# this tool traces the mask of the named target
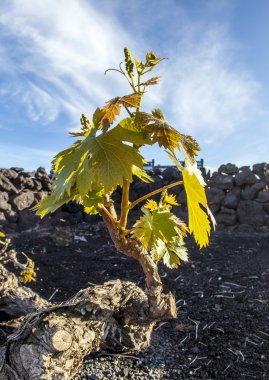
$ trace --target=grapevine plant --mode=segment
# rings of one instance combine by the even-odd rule
[[[164,295],[157,265],[161,261],[170,268],[177,268],[182,261],[188,261],[188,255],[184,240],[188,233],[192,234],[200,248],[207,246],[211,227],[216,225],[214,219],[208,207],[204,188],[205,183],[200,171],[197,167],[196,157],[200,147],[193,137],[181,133],[171,126],[160,109],[155,109],[150,113],[141,110],[143,95],[150,86],[157,85],[160,77],[146,77],[163,59],[151,52],[147,53],[144,62],[132,57],[129,50],[124,48],[125,64],[121,63],[117,69],[108,69],[120,73],[126,80],[131,88],[131,94],[110,99],[102,108],[96,108],[91,120],[83,114],[80,120],[81,131],[69,133],[78,139],[68,148],[57,154],[53,161],[54,183],[52,193],[36,206],[37,213],[42,217],[54,211],[71,200],[83,205],[87,214],[101,214],[117,250],[139,261],[146,275],[147,293],[155,315],[162,311]],[[143,182],[152,182],[151,178],[143,168],[146,161],[140,151],[142,146],[151,146],[155,144],[164,149],[170,159],[182,174],[182,181],[178,181],[149,193],[132,202],[129,198],[129,189],[135,175]],[[172,212],[172,207],[179,206],[174,195],[169,194],[169,189],[176,186],[184,186],[187,196],[188,226]],[[128,221],[129,214],[136,205],[146,200],[146,204],[141,208],[142,216],[130,227]],[[121,208],[120,215],[116,213],[111,195],[118,185],[122,188]],[[150,197],[161,192],[160,202],[157,202]],[[184,157],[184,165],[176,158],[179,151]],[[115,123],[123,110],[126,117]]]
[[[34,262],[24,254],[23,255],[26,259],[26,263],[20,262],[17,257],[17,253],[15,249],[10,248],[10,244],[11,240],[7,237],[5,235],[1,230],[0,233],[0,264],[5,264],[12,263],[16,269],[20,269],[19,278],[22,283],[26,283],[34,281],[36,277],[35,266]]]

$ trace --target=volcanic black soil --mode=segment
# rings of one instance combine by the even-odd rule
[[[139,354],[111,355],[105,352],[93,354],[86,358],[76,379],[100,380],[129,379],[135,380],[178,379],[218,379],[269,379],[269,234],[256,234],[252,235],[220,232],[212,235],[209,247],[200,251],[191,238],[187,243],[190,253],[190,261],[176,270],[170,270],[161,265],[160,271],[166,290],[171,290],[175,295],[179,313],[178,320],[160,323],[153,334],[151,347],[145,352]],[[120,254],[116,253],[103,223],[99,222],[91,226],[70,227],[66,226],[26,232],[13,237],[13,244],[18,252],[24,252],[35,261],[39,269],[36,283],[30,286],[42,296],[57,301],[63,300],[71,296],[80,289],[87,287],[89,283],[100,284],[108,280],[118,278],[132,280],[144,288],[144,279],[142,271],[136,262]]]

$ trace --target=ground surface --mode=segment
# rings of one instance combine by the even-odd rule
[[[184,265],[177,270],[171,270],[161,267],[161,273],[166,289],[172,291],[175,295],[179,312],[178,320],[161,324],[157,327],[153,335],[151,348],[146,352],[136,355],[110,355],[106,353],[97,353],[87,358],[76,379],[100,380],[129,379],[133,380],[184,379],[218,379],[269,379],[269,236],[265,234],[250,235],[221,232],[213,236],[209,247],[200,253],[191,239],[187,244],[191,253],[189,263]],[[24,252],[34,259],[39,268],[37,282],[31,287],[45,297],[56,301],[65,299],[90,283],[99,284],[107,280],[118,278],[132,280],[144,287],[143,274],[139,266],[131,260],[115,252],[103,224],[98,222],[94,227],[77,228],[73,227],[55,228],[51,231],[25,233],[14,238],[14,245],[19,252]]]

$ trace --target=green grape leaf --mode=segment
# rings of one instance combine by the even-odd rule
[[[151,255],[154,262],[158,262],[162,260],[164,255],[167,251],[166,245],[164,241],[162,239],[158,238],[152,248],[150,252]]]
[[[183,240],[180,236],[176,236],[178,237],[173,238],[172,242],[169,242],[168,247],[168,251],[173,253],[177,255],[181,261],[187,262],[188,260],[188,253],[187,249]]]
[[[177,235],[178,229],[178,225],[176,220],[171,217],[175,216],[167,210],[163,210],[155,209],[151,213],[148,208],[142,207],[142,210],[144,214],[135,224],[132,231],[133,236],[139,239],[146,249],[151,248],[156,242],[158,238],[165,242],[169,242],[173,237]]]
[[[171,206],[178,206],[179,204],[176,200],[176,196],[172,194],[168,194],[166,191],[162,199],[162,201],[163,204],[167,204]]]
[[[152,211],[158,208],[159,207],[157,203],[157,202],[152,199],[148,199],[147,202],[144,207],[145,207],[151,211]]]
[[[207,209],[207,202],[204,187],[200,183],[195,174],[191,174],[186,170],[182,171],[183,177],[183,181],[187,196],[187,202],[189,217],[189,225],[190,233],[193,233],[195,239],[197,243],[201,248],[208,245],[209,240],[210,228],[210,222],[208,216],[205,211],[200,207]]]
[[[154,53],[155,52],[151,51],[150,52],[146,54],[146,62],[145,66],[147,67],[151,67],[151,69],[147,71],[151,71],[154,67],[162,61],[166,59],[166,58],[157,57]]]
[[[145,66],[142,61],[139,61],[135,56],[134,59],[137,71],[139,74],[143,74],[142,73],[145,68]]]
[[[101,126],[105,132],[109,127],[116,119],[116,117],[120,115],[120,106],[128,107],[133,108],[138,108],[140,103],[141,97],[142,96],[138,93],[134,93],[129,95],[121,97],[116,97],[108,101],[105,105],[101,110],[102,114],[102,116],[100,116],[98,125],[102,125]]]
[[[113,128],[109,131],[106,133],[112,138],[116,138],[118,141],[119,137],[123,143],[123,141],[129,142],[138,146],[148,145],[152,145],[152,141],[149,134],[146,131],[140,130],[135,125],[133,121],[133,118],[126,118],[121,121],[117,126]]]
[[[195,139],[191,136],[180,134],[180,138],[178,144],[178,149],[182,152],[185,157],[185,161],[193,166],[196,162],[196,157],[200,149],[199,145]]]
[[[180,140],[180,133],[171,126],[168,123],[165,119],[163,114],[162,114],[161,110],[157,109],[150,114],[143,112],[138,112],[135,119],[135,123],[142,125],[144,125],[145,131],[151,134],[154,142],[158,142],[159,146],[162,147],[162,146],[172,151],[177,147]]]
[[[170,242],[166,243],[160,239],[156,239],[156,241],[150,252],[152,257],[155,262],[163,261],[166,266],[171,269],[176,268],[181,264],[181,261],[188,261],[188,252],[183,240],[181,236],[175,236]]]
[[[186,162],[185,167],[182,167],[180,163],[177,160],[175,156],[170,153],[168,153],[169,156],[177,166],[182,172],[184,185],[187,197],[187,201],[189,217],[189,227],[190,233],[193,233],[195,239],[200,248],[207,246],[209,242],[209,237],[211,228],[210,225],[210,220],[211,220],[213,228],[215,228],[216,223],[213,215],[209,209],[207,203],[205,191],[204,189],[205,183],[200,170],[197,167],[196,160],[193,165],[188,161]]]
[[[133,175],[137,176],[138,178],[144,182],[148,183],[153,182],[153,180],[146,172],[146,171],[136,166],[134,166],[133,165],[132,170]]]
[[[147,86],[152,85],[156,85],[158,84],[161,77],[159,76],[157,77],[155,77],[151,78],[145,82],[140,84],[142,87],[142,85]]]
[[[188,254],[187,249],[183,241],[180,237],[175,237],[166,247],[166,251],[163,256],[163,261],[166,266],[171,269],[177,268],[181,263],[181,261],[188,261]]]
[[[70,195],[72,187],[76,183],[77,177],[81,167],[86,165],[84,161],[89,161],[89,149],[87,137],[83,140],[79,140],[74,143],[71,147],[57,154],[53,161],[54,181],[54,186],[53,191],[54,197],[56,201],[61,199],[65,194]],[[88,136],[92,135],[92,131]]]
[[[98,107],[95,111],[92,118],[92,121],[96,128],[98,128],[102,127],[101,122],[102,124],[102,119],[104,118],[105,114],[105,112],[101,109]]]
[[[104,187],[104,191],[107,192],[111,191],[117,187],[117,185],[123,186],[123,178],[125,178],[131,182],[132,182],[132,174],[133,166],[137,166],[139,168],[143,169],[143,157],[138,153],[137,149],[123,143],[121,139],[122,137],[120,133],[109,133],[113,131],[111,131],[92,138],[89,137],[89,150],[91,153],[91,157],[89,161],[90,169],[93,178]]]
[[[36,214],[43,218],[46,214],[51,213],[55,211],[64,204],[73,199],[73,197],[71,197],[66,194],[60,199],[56,199],[55,195],[53,192],[52,194],[48,196],[42,200],[33,207],[33,210],[36,211]]]
[[[93,215],[98,213],[98,207],[99,205],[104,203],[105,198],[104,197],[105,194],[104,189],[96,184],[92,184],[92,190],[90,191],[82,198],[82,202],[84,207],[84,211],[89,214]]]

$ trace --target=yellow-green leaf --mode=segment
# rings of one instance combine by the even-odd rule
[[[171,243],[167,244],[167,249],[163,256],[163,261],[165,265],[169,268],[173,269],[178,267],[181,263],[181,261],[183,261],[187,262],[188,260],[188,254],[187,249],[184,242],[182,238],[178,237],[175,237]]]
[[[105,193],[115,189],[118,185],[123,186],[123,178],[125,178],[131,182],[132,182],[133,165],[142,169],[143,165],[143,158],[136,149],[131,146],[124,144],[121,140],[120,134],[111,134],[108,132],[99,136],[89,139],[89,149],[91,153],[91,157],[89,163],[92,176],[95,178],[96,182],[101,184],[104,187]]]
[[[152,211],[158,208],[158,206],[157,202],[152,199],[148,199],[146,205],[145,203],[145,207],[151,211]]]
[[[155,209],[151,213],[148,208],[142,207],[142,210],[144,214],[135,224],[132,233],[135,237],[139,239],[146,249],[151,248],[156,243],[157,239],[162,239],[165,243],[171,241],[173,237],[177,235],[178,232],[177,223],[173,217],[174,216],[169,210],[165,210]]]
[[[142,146],[146,144],[148,145],[152,145],[152,141],[149,134],[146,131],[142,130],[138,130],[138,127],[134,124],[133,119],[134,118],[125,118],[115,127],[113,128],[109,131],[106,133],[112,138],[116,138],[118,141],[119,139],[123,142],[125,141],[136,145],[137,146]]]
[[[146,171],[136,166],[133,166],[132,169],[133,175],[137,176],[138,178],[144,182],[148,183],[153,182],[153,180],[146,172]]]
[[[163,113],[158,109],[156,109],[150,114],[143,112],[138,112],[135,119],[135,123],[143,125],[146,132],[151,134],[154,142],[158,142],[159,146],[162,147],[162,146],[172,151],[177,147],[180,139],[180,135],[178,131],[168,124],[164,117]]]
[[[98,213],[98,207],[99,205],[104,203],[104,189],[96,184],[93,184],[92,189],[91,191],[90,191],[83,197],[82,202],[84,206],[84,211],[89,214],[93,215]]]
[[[183,170],[183,180],[186,193],[187,197],[187,202],[189,218],[189,227],[190,233],[193,233],[195,239],[200,248],[204,247],[208,245],[210,230],[210,222],[207,213],[203,210],[207,208],[207,202],[204,187],[200,183],[195,174],[190,174],[187,170]]]
[[[56,199],[54,193],[52,193],[52,194],[42,200],[32,208],[35,212],[36,210],[36,214],[43,218],[46,214],[51,213],[55,211],[64,204],[73,199],[69,196],[67,194],[59,200],[60,199]]]
[[[98,116],[99,120],[98,124],[102,125],[103,130],[106,131],[111,124],[116,120],[116,117],[120,115],[120,107],[121,105],[125,107],[136,108],[138,107],[140,103],[141,95],[138,93],[134,93],[129,95],[121,97],[117,97],[110,100],[109,100],[101,110]]]

